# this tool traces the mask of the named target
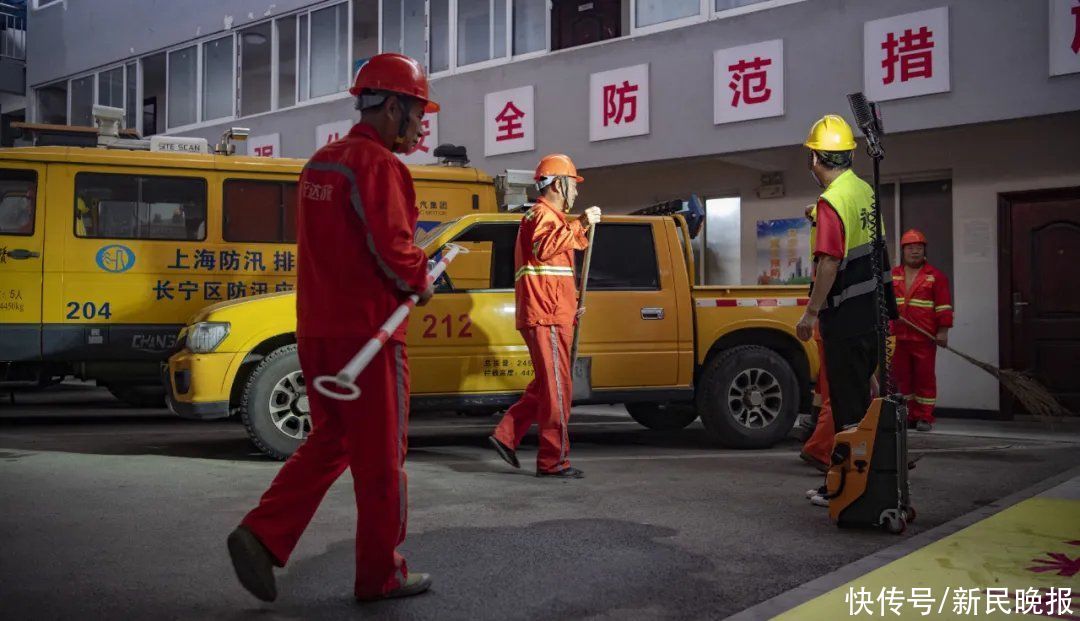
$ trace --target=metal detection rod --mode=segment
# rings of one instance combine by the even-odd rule
[[[342,369],[337,375],[328,375],[318,376],[314,382],[315,387],[323,396],[342,401],[350,401],[358,398],[362,392],[355,384],[356,377],[362,372],[394,332],[402,323],[419,301],[419,294],[413,294],[395,310],[377,332]],[[445,272],[446,268],[459,253],[468,253],[467,249],[454,244],[447,244],[447,251],[442,258],[428,274],[428,285],[433,284]]]
[[[585,296],[586,293],[596,230],[599,223],[590,226],[588,233],[588,246],[586,250],[582,268],[580,292],[579,293],[577,310],[578,314],[584,308]],[[576,317],[575,328],[571,351],[571,369],[573,369],[576,362],[580,335],[581,317]]]

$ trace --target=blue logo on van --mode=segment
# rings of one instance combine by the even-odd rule
[[[136,258],[134,252],[129,248],[123,245],[113,244],[101,248],[96,255],[96,262],[99,268],[105,271],[113,273],[119,273],[124,272],[133,267]]]

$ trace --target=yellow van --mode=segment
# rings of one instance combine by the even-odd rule
[[[207,305],[248,296],[292,290],[295,280],[296,183],[305,160],[233,156],[227,139],[212,150],[203,139],[154,137],[150,140],[131,140],[91,129],[27,125],[37,136],[36,146],[0,149],[0,387],[42,386],[69,375],[96,381],[132,404],[162,403],[160,365],[174,347],[179,330],[191,316]],[[448,166],[413,166],[422,231],[465,214],[497,211],[491,178],[472,167]]]

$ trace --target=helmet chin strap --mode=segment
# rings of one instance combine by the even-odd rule
[[[819,188],[824,189],[826,186],[814,171],[813,166],[815,162],[817,157],[815,153],[811,152],[809,173],[812,178],[814,182]]]
[[[408,127],[409,117],[408,107],[403,102],[403,97],[399,95],[395,97],[396,105],[401,114],[401,120],[400,120],[397,134],[394,140],[394,152],[404,153],[408,150],[405,144],[406,131]]]

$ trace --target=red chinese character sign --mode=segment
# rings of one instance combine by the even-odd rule
[[[649,119],[649,64],[643,64],[592,74],[590,78],[590,141],[597,141],[648,134],[650,130]]]
[[[350,119],[340,121],[323,124],[316,127],[315,136],[315,150],[319,149],[326,145],[346,137],[354,124]]]
[[[1080,0],[1050,0],[1049,35],[1050,50],[1049,57],[1049,68],[1051,76],[1068,74],[1080,72]]]
[[[714,124],[720,124],[784,115],[784,99],[783,40],[778,39],[714,51]]]
[[[533,98],[534,90],[532,85],[524,87],[486,94],[484,108],[485,156],[489,156],[534,150],[534,130],[535,124]]]
[[[439,145],[438,124],[438,113],[424,115],[420,140],[412,151],[407,154],[399,154],[399,158],[407,164],[423,165],[436,163],[437,159],[434,155],[434,150]]]
[[[250,137],[247,141],[247,152],[249,156],[260,157],[281,157],[280,144],[280,134],[272,134]]]
[[[864,26],[864,91],[869,99],[882,101],[950,91],[949,15],[947,6],[868,22]]]

